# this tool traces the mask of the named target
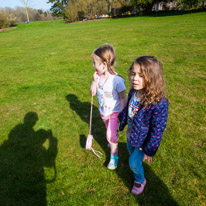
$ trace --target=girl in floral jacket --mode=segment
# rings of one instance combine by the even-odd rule
[[[146,180],[144,176],[144,171],[142,163],[145,159],[149,164],[152,160],[152,158],[155,154],[160,144],[164,130],[166,126],[168,115],[168,106],[169,102],[164,95],[164,82],[162,68],[162,63],[155,58],[151,56],[143,56],[136,59],[132,64],[128,71],[128,75],[131,83],[131,89],[128,96],[128,101],[126,106],[123,110],[118,116],[120,123],[119,131],[122,131],[126,125],[128,125],[127,136],[127,147],[130,154],[129,161],[129,165],[134,174],[134,184],[131,192],[137,195],[142,193],[146,184]]]

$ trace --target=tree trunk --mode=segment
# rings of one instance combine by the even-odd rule
[[[108,0],[108,12],[111,13],[112,9],[112,0]]]
[[[27,21],[27,22],[31,21],[29,19],[28,8],[26,8]]]

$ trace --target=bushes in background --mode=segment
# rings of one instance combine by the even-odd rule
[[[1,13],[0,14],[0,29],[5,27],[9,27],[9,23],[5,15]]]

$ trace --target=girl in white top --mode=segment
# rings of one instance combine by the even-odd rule
[[[118,136],[117,129],[119,124],[118,121],[118,115],[125,106],[127,101],[126,99],[124,79],[122,77],[118,76],[113,67],[116,57],[114,49],[111,45],[105,44],[94,51],[92,55],[93,65],[96,71],[93,76],[93,81],[91,85],[90,91],[92,96],[97,95],[99,107],[100,114],[105,124],[107,131],[107,141],[109,142],[111,151],[110,161],[108,165],[108,169],[116,169],[118,164]]]

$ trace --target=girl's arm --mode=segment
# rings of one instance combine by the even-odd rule
[[[97,89],[98,75],[96,71],[93,76],[93,80],[90,88],[90,92],[92,96],[95,96],[97,92]]]
[[[161,140],[166,126],[168,115],[168,103],[169,105],[168,99],[157,104],[152,112],[152,117],[150,122],[150,126],[148,134],[146,141],[146,143],[142,148],[146,155],[147,156],[151,157],[154,156],[157,150],[160,145]]]
[[[127,117],[128,103],[130,99],[131,98],[133,93],[133,89],[131,89],[128,95],[128,98],[125,106],[119,114],[118,117],[119,123],[120,121],[119,131],[123,131],[123,130],[127,123]]]
[[[125,90],[121,92],[119,92],[120,101],[121,105],[121,111],[124,109],[127,103],[126,94],[125,95]]]

